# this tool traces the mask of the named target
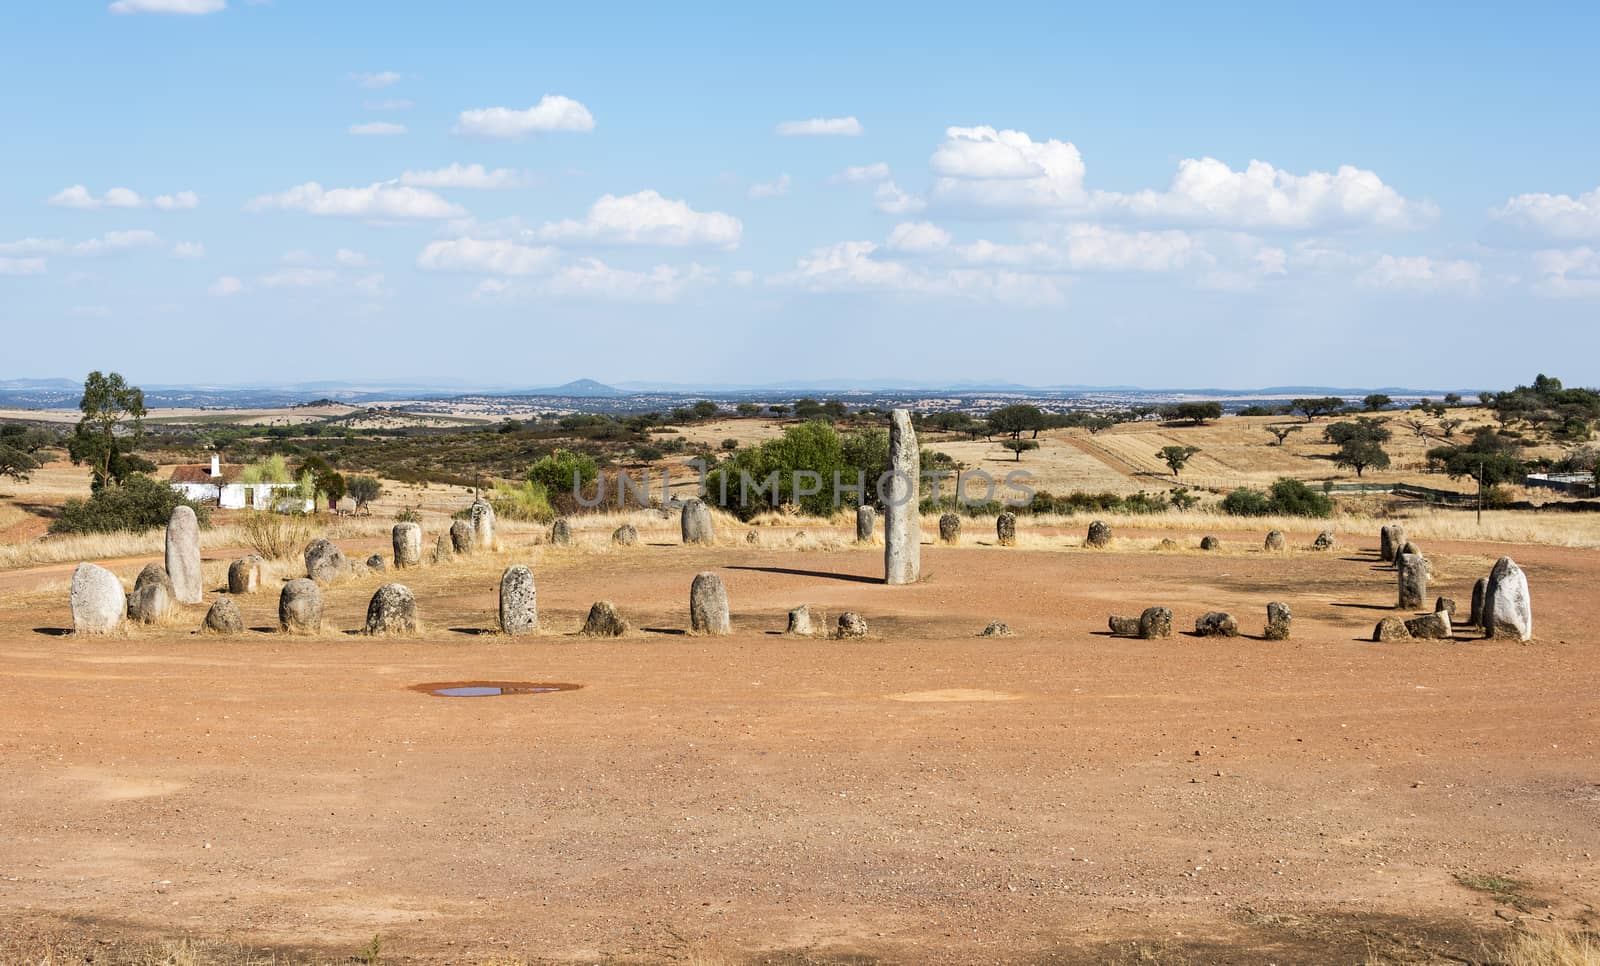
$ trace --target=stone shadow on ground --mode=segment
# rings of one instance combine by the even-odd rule
[[[885,581],[880,577],[783,567],[738,565],[729,565],[724,569],[739,571],[751,571],[775,574],[830,579],[862,583],[881,584]]]

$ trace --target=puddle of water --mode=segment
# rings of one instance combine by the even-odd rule
[[[464,681],[460,682],[439,682],[414,685],[409,689],[434,696],[451,697],[474,697],[528,695],[577,690],[581,685],[568,683],[495,681]]]

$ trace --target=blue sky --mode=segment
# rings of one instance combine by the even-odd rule
[[[538,386],[579,378],[711,383],[827,378],[1004,379],[1033,384],[1510,386],[1544,369],[1574,382],[1600,383],[1600,118],[1593,50],[1600,14],[1594,5],[1361,4],[1097,5],[562,5],[281,0],[66,0],[10,4],[0,50],[0,110],[8,137],[0,200],[0,317],[8,345],[0,377],[68,375],[112,367],[147,383],[416,379]]]

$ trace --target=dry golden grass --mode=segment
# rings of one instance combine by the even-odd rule
[[[1589,932],[1542,932],[1523,931],[1518,933],[1499,950],[1494,961],[1505,966],[1600,966],[1600,934]]]

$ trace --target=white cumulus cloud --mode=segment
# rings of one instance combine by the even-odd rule
[[[887,163],[879,162],[860,166],[851,166],[832,176],[829,180],[833,183],[873,183],[883,181],[890,177],[890,169]]]
[[[407,129],[405,125],[391,122],[374,121],[353,124],[348,127],[347,132],[352,135],[359,136],[397,136],[407,134]]]
[[[579,101],[560,95],[544,95],[538,103],[524,110],[496,107],[461,111],[454,132],[461,135],[505,139],[516,138],[535,133],[564,131],[587,132],[594,129],[595,121],[589,110]]]
[[[877,210],[886,214],[897,215],[913,214],[926,208],[926,203],[922,198],[904,191],[893,180],[880,183],[874,194],[874,203]]]
[[[362,87],[370,89],[379,89],[392,86],[402,80],[402,75],[394,71],[381,71],[379,72],[361,73],[351,74],[352,78]]]
[[[198,195],[191,191],[181,191],[171,195],[160,195],[147,200],[136,192],[125,187],[112,187],[98,198],[84,185],[79,184],[63,189],[46,200],[50,206],[84,210],[108,208],[134,209],[152,207],[162,210],[189,210],[197,207],[199,202]]]
[[[1533,261],[1538,276],[1532,284],[1533,290],[1540,295],[1556,297],[1600,297],[1600,252],[1586,245],[1568,250],[1543,250],[1534,254]]]
[[[1050,304],[1062,301],[1068,280],[1032,273],[1003,270],[914,266],[882,255],[879,245],[865,241],[846,241],[814,250],[799,260],[795,269],[771,278],[772,283],[813,292],[860,292],[883,291],[937,297],[958,297],[1030,304]]]
[[[930,222],[909,222],[899,224],[892,229],[885,243],[890,250],[914,253],[927,253],[945,249],[951,244],[952,236],[948,231]]]
[[[22,258],[0,257],[0,276],[18,276],[43,274],[46,270],[46,260],[38,257]]]
[[[234,276],[224,275],[219,277],[207,288],[208,294],[217,297],[228,297],[240,294],[244,289],[242,281]]]
[[[417,265],[425,270],[466,272],[510,276],[523,276],[543,273],[551,267],[557,256],[555,249],[545,246],[529,246],[505,239],[481,239],[463,237],[430,242],[418,256]]]
[[[192,260],[204,258],[206,253],[204,244],[195,242],[179,242],[174,245],[172,252],[173,256],[181,259]]]
[[[1437,293],[1478,294],[1481,268],[1478,263],[1461,260],[1443,260],[1422,256],[1397,256],[1385,254],[1357,277],[1358,282],[1364,286],[1430,294]]]
[[[1490,211],[1491,218],[1516,228],[1556,240],[1575,240],[1600,238],[1600,188],[1574,196],[1564,194],[1532,193],[1515,196]]]
[[[521,172],[508,168],[487,169],[481,164],[463,165],[459,163],[453,163],[445,167],[431,170],[405,171],[399,179],[402,184],[430,188],[455,188],[487,190],[518,187],[525,183],[525,177]]]
[[[776,128],[776,133],[781,136],[860,136],[863,132],[863,125],[853,116],[838,118],[818,118],[780,122]]]
[[[325,189],[317,182],[309,182],[279,193],[260,196],[247,203],[246,210],[256,212],[278,209],[304,211],[313,215],[383,219],[438,219],[463,217],[466,211],[429,190],[390,183],[380,183],[361,188]]]
[[[111,12],[119,14],[134,14],[145,13],[187,15],[202,15],[223,11],[226,7],[226,0],[116,0],[108,6]]]
[[[738,247],[742,233],[742,222],[736,217],[723,212],[697,212],[684,201],[665,198],[652,189],[625,196],[604,195],[592,205],[586,218],[546,223],[538,236],[547,241],[577,240],[608,244],[648,245],[667,247],[701,247],[731,249]]]
[[[788,194],[791,186],[791,177],[785,173],[775,180],[770,182],[752,184],[747,193],[748,197],[755,200],[780,197]]]
[[[539,291],[549,295],[657,303],[674,301],[692,287],[709,283],[714,276],[713,272],[697,264],[682,268],[662,264],[644,272],[616,268],[597,259],[585,258],[557,270],[540,284]]]

